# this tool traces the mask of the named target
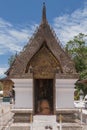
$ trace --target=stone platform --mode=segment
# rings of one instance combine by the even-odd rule
[[[15,108],[11,110],[14,114],[13,120],[14,118],[14,123],[31,123],[32,118],[34,121],[33,117],[34,119],[36,116],[34,118],[33,114],[33,110],[31,109],[17,109]],[[77,112],[78,114],[78,109],[57,109],[55,115],[52,115],[53,117],[56,116],[55,119],[55,121],[59,122],[59,118],[61,114],[63,118],[62,117],[62,122],[67,123],[75,123],[76,115]],[[39,117],[41,117],[40,114]]]
[[[20,124],[24,123],[27,124],[25,123],[30,123],[32,119],[31,120],[32,114],[32,110],[30,109],[17,109],[15,108],[10,111],[13,113],[14,113],[13,119],[14,121],[14,123],[22,123]]]
[[[60,130],[61,126],[61,124],[56,122],[56,116],[54,115],[48,116],[38,115],[33,117],[33,121],[30,123],[13,123],[10,128],[10,130],[47,130],[45,129],[52,130]],[[76,123],[62,123],[62,130],[82,130],[82,126]]]
[[[77,114],[75,113],[78,113],[78,109],[74,108],[76,109],[57,109],[56,112],[57,121],[58,123],[60,119],[59,119],[61,114],[62,117],[62,122],[65,123],[77,123],[75,121],[77,117],[76,116]]]
[[[10,130],[34,130],[32,129],[34,127],[32,126],[33,125],[32,123],[14,123],[11,125]],[[84,126],[81,126],[75,123],[64,123],[62,124],[62,130],[87,130],[87,126],[84,127]],[[60,127],[58,126],[57,130],[60,130]],[[45,127],[44,130],[46,130]],[[36,130],[38,130],[38,128]],[[40,130],[42,130],[41,128]],[[40,128],[40,127],[39,127]],[[49,130],[50,130],[50,129]]]
[[[29,123],[14,123],[10,126],[10,130],[31,130],[31,124]]]

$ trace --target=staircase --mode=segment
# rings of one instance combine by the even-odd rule
[[[32,128],[34,130],[58,130],[58,125],[59,125],[56,121],[56,116],[54,115],[37,115],[33,117],[33,121]]]
[[[83,130],[82,127],[84,128],[84,127],[76,123],[62,123],[62,126],[61,123],[57,123],[56,120],[56,115],[35,115],[37,116],[33,116],[33,121],[30,123],[14,123],[11,125],[10,130]]]

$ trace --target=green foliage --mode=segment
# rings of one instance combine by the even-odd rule
[[[75,88],[78,90],[78,93],[81,89],[83,91],[84,97],[87,93],[87,85],[79,83],[77,83]]]
[[[85,59],[79,56],[76,56],[72,59],[74,59],[76,71],[79,72],[81,72],[85,70],[86,69],[86,65],[85,61],[86,63]]]
[[[17,55],[10,55],[12,56],[8,59],[8,63],[10,67],[11,66],[15,60],[16,56]]]
[[[79,100],[79,91],[77,90],[75,90],[74,95],[74,100]]]
[[[87,84],[79,84],[78,83],[77,88],[82,89],[83,93],[84,91],[84,97],[87,93]],[[87,69],[85,70],[80,73],[80,77],[79,78],[80,80],[87,79]]]
[[[65,50],[70,54],[72,59],[74,60],[75,64],[75,65],[77,72],[81,72],[85,70],[86,68],[87,70],[87,47],[85,37],[86,39],[87,35],[80,33],[80,34],[74,37],[72,41],[71,39],[66,45]]]
[[[74,61],[75,62],[75,66],[76,70],[79,74],[80,76],[79,77],[80,81],[82,79],[87,79],[87,40],[86,42],[87,38],[87,35],[80,33],[78,35],[73,38],[73,39],[68,42],[67,43],[65,49]],[[84,93],[84,97],[87,93],[87,85],[80,84],[76,84],[76,88],[78,89],[78,93],[80,89],[82,89]]]
[[[0,85],[0,91],[3,90],[3,86],[1,82]]]
[[[80,79],[82,80],[83,79],[87,79],[87,69],[86,69],[80,73]]]

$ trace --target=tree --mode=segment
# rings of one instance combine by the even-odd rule
[[[73,38],[73,39],[68,42],[67,43],[65,49],[69,54],[74,61],[75,62],[75,66],[76,70],[79,74],[80,76],[79,75],[79,80],[84,79],[86,79],[87,77],[87,40],[86,42],[87,35],[80,33],[78,35]],[[85,96],[87,93],[87,85],[77,84],[76,82],[76,87],[78,90],[79,92],[81,88],[82,89],[84,93]]]
[[[72,39],[74,40],[69,40],[71,41],[67,42],[65,49],[69,54],[70,56],[71,54],[71,58],[74,60],[75,64],[75,65],[77,72],[81,72],[85,70],[86,68],[87,70],[87,47],[85,37],[86,39],[87,35],[80,33],[78,33],[80,34],[76,36]]]
[[[12,65],[14,61],[17,56],[17,54],[13,55],[10,55],[12,56],[8,59],[8,63],[10,67]]]
[[[0,83],[0,91],[3,90],[3,86],[1,82]]]

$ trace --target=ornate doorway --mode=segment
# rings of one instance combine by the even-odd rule
[[[49,115],[54,114],[54,86],[53,88],[54,84],[54,80],[52,79],[34,79],[34,114],[37,115],[35,114],[45,115]]]

